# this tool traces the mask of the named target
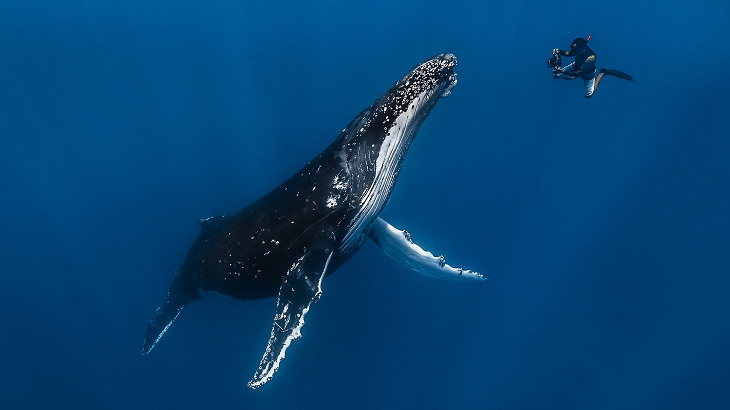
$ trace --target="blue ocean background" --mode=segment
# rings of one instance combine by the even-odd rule
[[[4,1],[0,5],[0,294],[0,409],[41,409],[728,409],[730,405],[730,150],[727,67],[730,63],[730,4],[726,1],[665,2],[624,0],[596,2],[544,1],[439,2],[399,0],[356,2],[139,1]],[[238,210],[275,187],[328,145],[351,120],[419,62],[444,51],[458,56],[458,83],[449,98],[440,101],[424,124],[409,153],[384,218],[451,263],[484,272],[490,281],[482,286],[437,281],[403,269],[369,242],[342,268],[324,281],[322,298],[309,313],[302,338],[292,345],[275,378],[256,392],[245,386],[257,367],[269,335],[276,300],[236,301],[210,297],[188,306],[152,353],[141,356],[144,330],[199,229],[198,219]],[[554,81],[545,63],[553,47],[567,48],[574,37],[591,35],[599,66],[628,71],[637,82],[606,77],[593,99],[584,100],[581,82]]]

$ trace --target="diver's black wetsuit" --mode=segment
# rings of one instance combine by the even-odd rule
[[[596,54],[586,45],[582,45],[570,50],[560,50],[558,51],[561,56],[574,57],[574,61],[572,64],[572,71],[564,71],[565,74],[576,77],[579,76],[586,80],[592,79],[596,70]]]

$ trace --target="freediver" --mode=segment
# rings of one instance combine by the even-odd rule
[[[596,65],[596,54],[587,44],[591,37],[591,35],[586,38],[578,37],[573,40],[570,46],[570,50],[566,50],[554,49],[552,58],[548,60],[548,67],[553,68],[553,78],[558,79],[573,80],[580,77],[583,80],[585,89],[584,98],[591,98],[597,89],[600,82],[604,75],[611,75],[634,82],[632,76],[617,70],[603,68],[598,71]],[[574,61],[564,67],[560,66],[562,62],[561,56],[574,57]]]

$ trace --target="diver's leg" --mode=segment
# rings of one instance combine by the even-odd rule
[[[602,72],[598,72],[600,73],[596,76],[595,81],[594,88],[594,92],[596,91],[602,78],[604,75],[604,73]]]
[[[589,79],[583,79],[584,83],[585,91],[584,97],[587,98],[591,98],[595,91],[595,87],[596,83],[594,76]]]

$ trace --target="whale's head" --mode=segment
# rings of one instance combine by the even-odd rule
[[[452,88],[457,84],[457,76],[454,70],[457,63],[456,57],[452,54],[440,54],[418,65],[397,82],[371,106],[367,120],[374,124],[382,120],[383,129],[390,132],[385,133],[383,137],[404,131],[406,138],[404,142],[409,143],[439,98],[450,96]]]
[[[440,98],[449,96],[457,81],[454,69],[457,64],[457,59],[452,53],[438,55],[421,63],[404,76],[370,106],[354,118],[335,143],[341,146],[352,171],[357,173],[359,168],[360,172],[381,171],[397,175],[403,158],[422,123]]]
[[[396,83],[384,97],[388,97],[396,110],[406,111],[410,109],[416,111],[426,108],[429,103],[433,104],[439,97],[447,97],[457,82],[455,69],[457,62],[455,55],[448,53],[438,55],[420,64]]]
[[[439,99],[450,95],[452,89],[457,83],[457,76],[454,70],[457,64],[457,59],[452,53],[438,55],[418,65],[398,81],[367,110],[361,113],[358,133],[362,133],[367,146],[360,149],[368,151],[368,159],[375,163],[369,168],[375,170],[374,181],[382,195],[384,187],[388,195],[400,171],[405,155],[422,124]]]
[[[340,147],[337,155],[344,160],[348,183],[353,194],[349,205],[354,211],[341,251],[345,253],[351,252],[361,244],[373,220],[386,205],[398,176],[405,156],[421,125],[439,99],[448,96],[457,82],[454,70],[458,59],[452,54],[440,54],[418,65],[397,82],[384,94],[352,121],[335,144]]]

